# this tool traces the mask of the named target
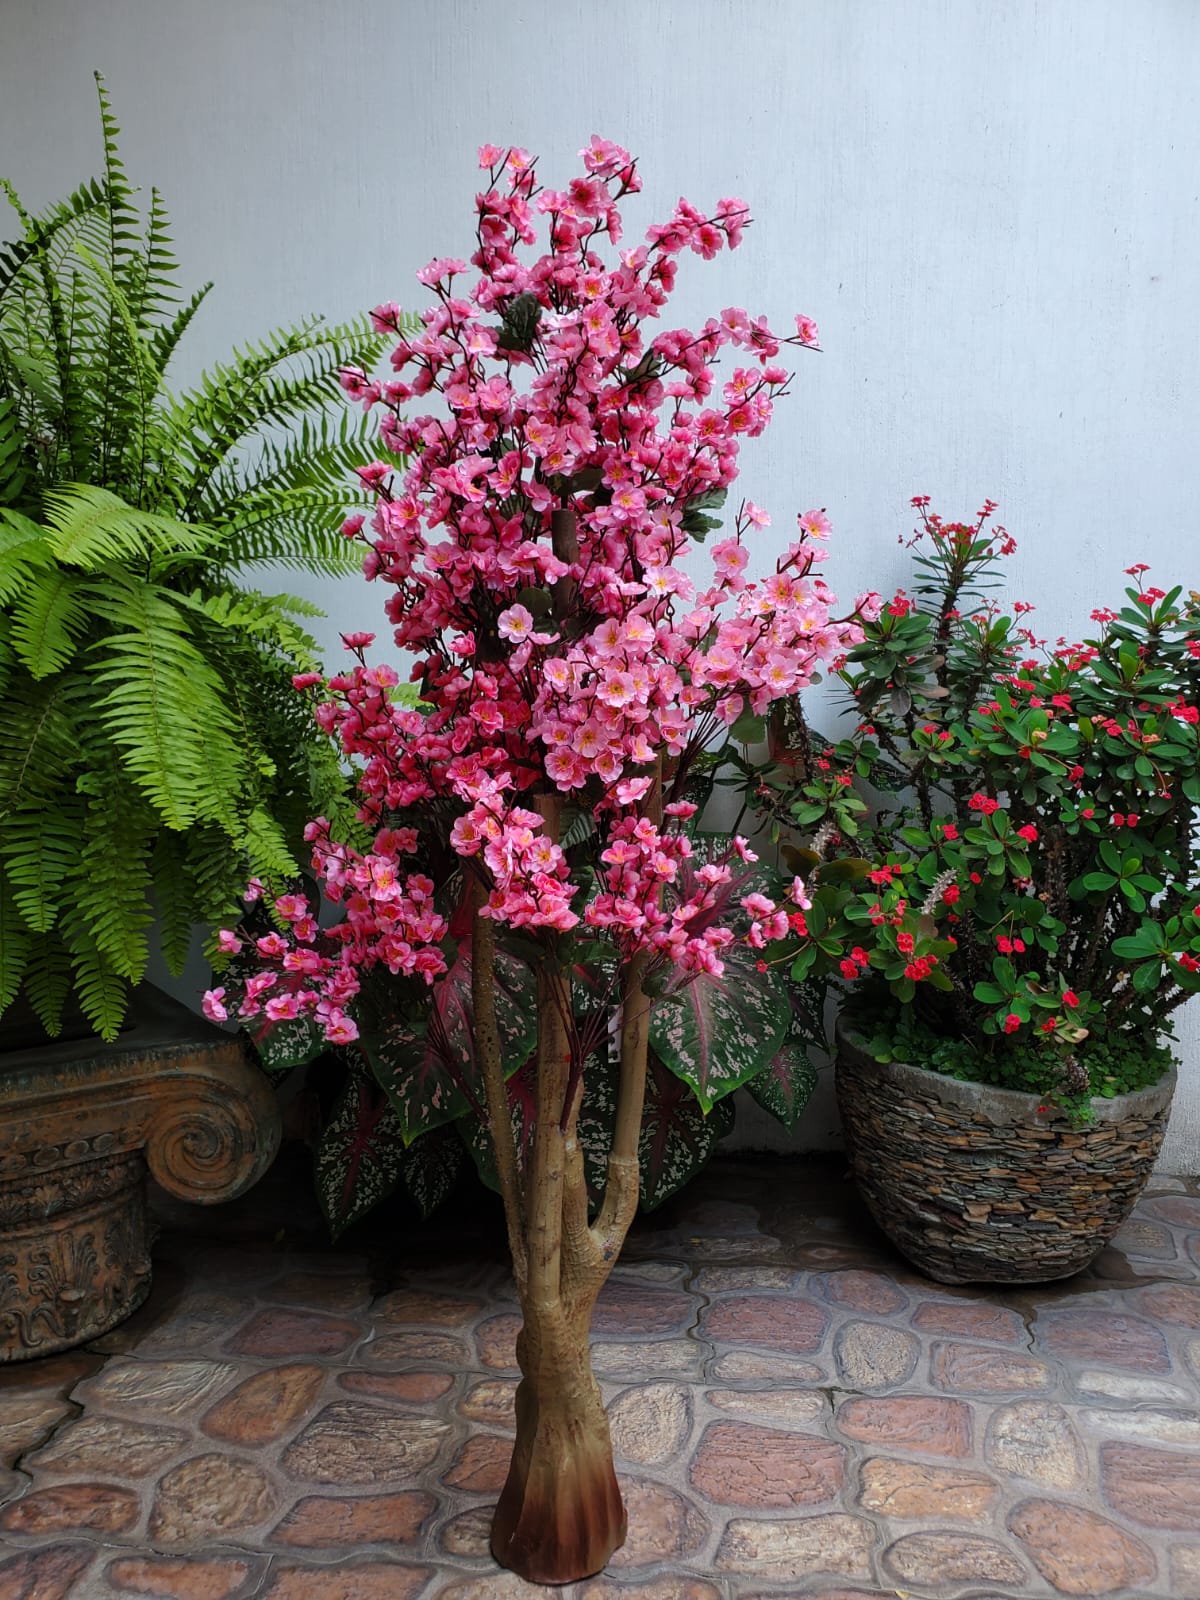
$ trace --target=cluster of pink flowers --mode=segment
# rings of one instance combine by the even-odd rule
[[[732,534],[711,548],[708,583],[699,585],[681,564],[699,511],[719,504],[736,474],[741,439],[761,434],[790,375],[777,360],[783,345],[815,346],[817,327],[803,315],[787,337],[736,306],[692,329],[647,333],[673,288],[682,251],[707,259],[738,244],[749,218],[742,200],[722,199],[709,215],[681,200],[672,217],[606,266],[596,245],[621,241],[620,200],[641,188],[635,162],[621,147],[596,137],[581,154],[584,172],[561,191],[538,188],[535,163],[523,150],[485,146],[479,153],[487,184],[478,196],[473,287],[465,260],[438,257],[417,275],[436,297],[417,336],[400,336],[397,306],[378,306],[374,326],[398,333],[386,382],[349,368],[341,376],[347,395],[379,415],[382,444],[409,462],[404,471],[378,460],[358,472],[376,502],[372,518],[350,517],[342,531],[365,545],[364,572],[392,586],[385,610],[428,710],[398,704],[393,670],[365,664],[366,634],[346,637],[358,664],[330,679],[318,719],[360,763],[363,815],[379,823],[390,810],[431,801],[455,808],[452,847],[487,872],[487,913],[510,926],[569,931],[579,920],[565,856],[521,797],[550,787],[609,821],[608,880],[585,916],[627,950],[646,948],[691,970],[718,971],[727,929],[689,935],[699,904],[660,911],[658,890],[687,852],[677,805],[658,828],[643,814],[656,758],[686,762],[741,715],[796,692],[863,638],[859,619],[878,615],[879,598],[864,594],[848,616],[834,617],[835,598],[815,572],[830,523],[820,510],[801,515],[797,537],[764,581],[748,580],[746,539],[771,520],[750,502],[737,513]],[[359,858],[322,835],[313,863],[327,890],[350,895],[341,964],[434,974],[438,933],[415,879],[402,877],[399,843]],[[574,512],[573,543],[555,547],[554,513]],[[526,262],[540,218],[548,225],[549,249]],[[716,361],[726,348],[742,355],[722,383]],[[438,396],[435,411],[411,414],[424,396]]]

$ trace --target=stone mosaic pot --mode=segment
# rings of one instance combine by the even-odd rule
[[[96,1338],[134,1311],[149,1291],[151,1276],[146,1190],[151,1176],[176,1198],[214,1204],[242,1193],[267,1169],[279,1143],[279,1113],[273,1091],[263,1074],[247,1058],[242,1044],[147,985],[138,990],[130,1025],[114,1042],[62,1040],[30,1047],[0,1048],[0,1364],[44,1356]]]
[[[927,1276],[944,1283],[1052,1281],[1073,1275],[1088,1265],[1127,1218],[1150,1175],[1164,1135],[1176,1082],[1174,1066],[1153,1086],[1115,1099],[1094,1099],[1092,1121],[1076,1127],[1062,1114],[1039,1113],[1036,1095],[962,1082],[912,1064],[875,1062],[852,1027],[839,1020],[837,1031],[837,1095],[854,1176],[873,1218],[896,1247]]]

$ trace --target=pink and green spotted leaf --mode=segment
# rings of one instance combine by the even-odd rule
[[[745,1086],[749,1094],[788,1130],[794,1129],[817,1086],[817,1074],[800,1045],[790,1038],[784,1047],[760,1073],[748,1080]]]
[[[759,973],[756,953],[744,946],[730,946],[721,954],[726,969],[720,979],[703,974],[687,982],[672,978],[665,992],[652,1006],[649,1028],[650,1044],[663,1065],[688,1085],[705,1111],[763,1070],[783,1046],[789,1028],[790,1004],[785,981],[775,969]]]
[[[721,954],[726,969],[721,977],[672,975],[652,1007],[649,1028],[650,1044],[663,1065],[689,1085],[705,1111],[765,1068],[783,1044],[789,1026],[791,1004],[786,980],[774,968],[760,973],[758,954],[742,944],[731,944]],[[741,898],[755,891],[778,899],[782,891],[778,876],[762,865],[733,860],[731,881],[722,887],[712,907],[688,924],[693,935],[709,924],[726,924],[738,918]],[[691,895],[698,885],[694,872],[707,862],[723,860],[729,855],[729,835],[698,833],[693,840],[694,853],[665,894],[666,908]]]
[[[320,1028],[312,1017],[304,1016],[272,1022],[264,1013],[245,1024],[245,1031],[263,1069],[271,1075],[281,1074],[315,1059],[331,1048],[326,1041]]]
[[[376,1077],[387,1094],[408,1142],[436,1127],[456,1121],[469,1111],[480,1116],[484,1097],[475,1045],[471,993],[471,959],[469,942],[463,940],[447,973],[428,992],[426,1014],[417,1024],[400,1017],[381,1016],[377,1003],[374,1015],[362,1022],[363,1046]],[[495,957],[495,1010],[506,1074],[512,1074],[526,1061],[536,1042],[536,983],[528,965],[501,949]]]
[[[709,1161],[720,1139],[732,1130],[736,1114],[729,1098],[717,1102],[707,1116],[687,1084],[670,1072],[651,1054],[649,1061],[646,1101],[639,1141],[640,1199],[643,1210],[653,1210],[686,1184]]]
[[[584,1072],[584,1087],[576,1134],[583,1153],[591,1207],[594,1211],[602,1199],[615,1116],[618,1073],[606,1056],[598,1054],[589,1059]],[[536,1063],[533,1057],[506,1082],[519,1171],[523,1169],[531,1146],[536,1117]],[[483,1182],[494,1191],[499,1187],[491,1136],[484,1121],[470,1114],[459,1121],[457,1128]]]
[[[316,1146],[314,1162],[315,1185],[319,1202],[334,1240],[394,1190],[402,1177],[405,1140],[388,1100],[363,1071],[352,1071]]]
[[[424,1220],[430,1217],[452,1192],[465,1166],[465,1157],[462,1145],[452,1128],[443,1126],[423,1135],[406,1148],[400,1158],[400,1171],[404,1186]]]

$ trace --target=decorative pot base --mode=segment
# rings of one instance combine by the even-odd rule
[[[242,1045],[155,990],[139,995],[140,1017],[116,1042],[65,1042],[0,1053],[0,1364],[48,1355],[97,1338],[133,1312],[149,1293],[151,1274],[146,1196],[148,1174],[178,1199],[214,1203],[242,1193],[266,1170],[279,1143],[279,1115],[273,1092],[263,1074],[246,1059]]]
[[[1165,1131],[1175,1084],[1174,1067],[1151,1088],[1110,1100],[1095,1100],[1091,1122],[1076,1126],[1061,1113],[1039,1113],[1037,1096],[959,1081],[911,1064],[875,1062],[844,1024],[838,1024],[837,1096],[856,1182],[875,1221],[894,1245],[927,1276],[946,1284],[1048,1282],[1072,1276],[1087,1267],[1129,1215],[1151,1173]]]

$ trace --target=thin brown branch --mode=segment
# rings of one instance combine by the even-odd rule
[[[527,1254],[516,1153],[495,1008],[495,923],[479,915],[481,896],[476,889],[471,890],[476,899],[472,909],[472,1000],[476,1043],[485,1090],[486,1105],[517,1288],[523,1289],[527,1274]]]

